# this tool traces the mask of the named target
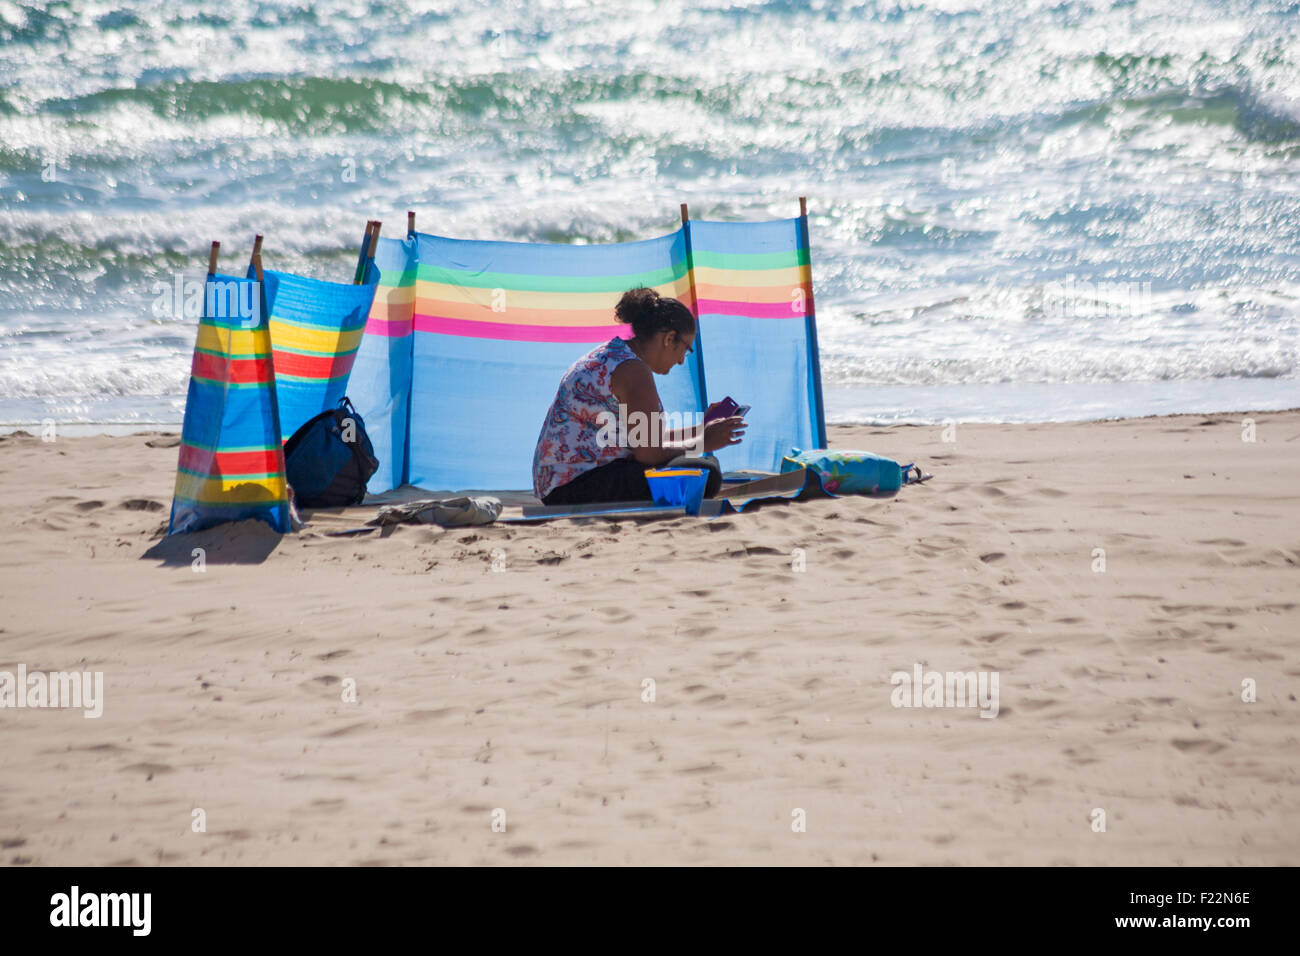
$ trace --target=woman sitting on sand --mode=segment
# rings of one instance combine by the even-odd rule
[[[624,292],[614,311],[619,321],[631,325],[635,336],[629,340],[616,337],[588,353],[566,371],[542,427],[533,459],[534,492],[545,505],[619,501],[643,501],[652,498],[644,473],[648,468],[671,467],[708,468],[706,498],[715,496],[721,485],[721,472],[715,459],[686,456],[686,451],[699,451],[700,428],[704,453],[739,443],[744,431],[743,418],[733,417],[679,429],[635,428],[635,421],[662,422],[663,411],[652,373],[666,375],[692,351],[696,330],[695,318],[685,305],[645,287]],[[613,430],[612,422],[626,421],[627,446],[608,441]]]

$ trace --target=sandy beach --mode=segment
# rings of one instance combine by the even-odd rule
[[[371,516],[374,507],[316,516],[303,532],[281,538],[253,523],[162,540],[178,454],[170,436],[1,438],[0,670],[103,672],[102,717],[71,709],[0,709],[0,840],[4,864],[914,864],[1300,864],[1300,411],[1179,416],[1093,423],[830,429],[832,447],[866,449],[923,465],[935,479],[887,499],[856,497],[774,504],[711,521],[600,519],[466,529],[404,526],[382,536],[327,536]],[[1000,697],[995,718],[968,707],[893,707],[891,674],[922,671],[996,673]]]

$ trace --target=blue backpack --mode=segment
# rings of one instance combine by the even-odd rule
[[[345,395],[336,408],[322,412],[298,428],[284,446],[287,478],[298,506],[310,508],[342,507],[361,503],[365,495],[367,482],[380,466],[362,419]]]

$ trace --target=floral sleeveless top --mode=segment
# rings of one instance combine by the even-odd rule
[[[608,412],[617,417],[619,402],[610,387],[613,372],[623,362],[639,358],[622,338],[615,337],[578,360],[565,372],[541,429],[533,458],[534,493],[540,499],[584,472],[630,454],[630,448],[613,445],[601,446],[598,437],[602,429],[601,413]]]

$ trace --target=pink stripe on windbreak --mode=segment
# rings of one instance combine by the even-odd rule
[[[701,315],[707,314],[737,316],[755,318],[806,318],[806,312],[791,312],[791,302],[785,301],[774,303],[757,303],[707,299],[700,299],[698,307]]]
[[[398,320],[388,320],[372,316],[367,321],[364,332],[369,335],[376,335],[386,337],[402,337],[410,334],[412,329],[412,320],[408,319]]]
[[[625,324],[593,326],[554,326],[474,321],[416,314],[414,321],[415,331],[468,337],[503,340],[551,342],[604,342],[615,336],[625,337],[631,335],[631,326]]]

